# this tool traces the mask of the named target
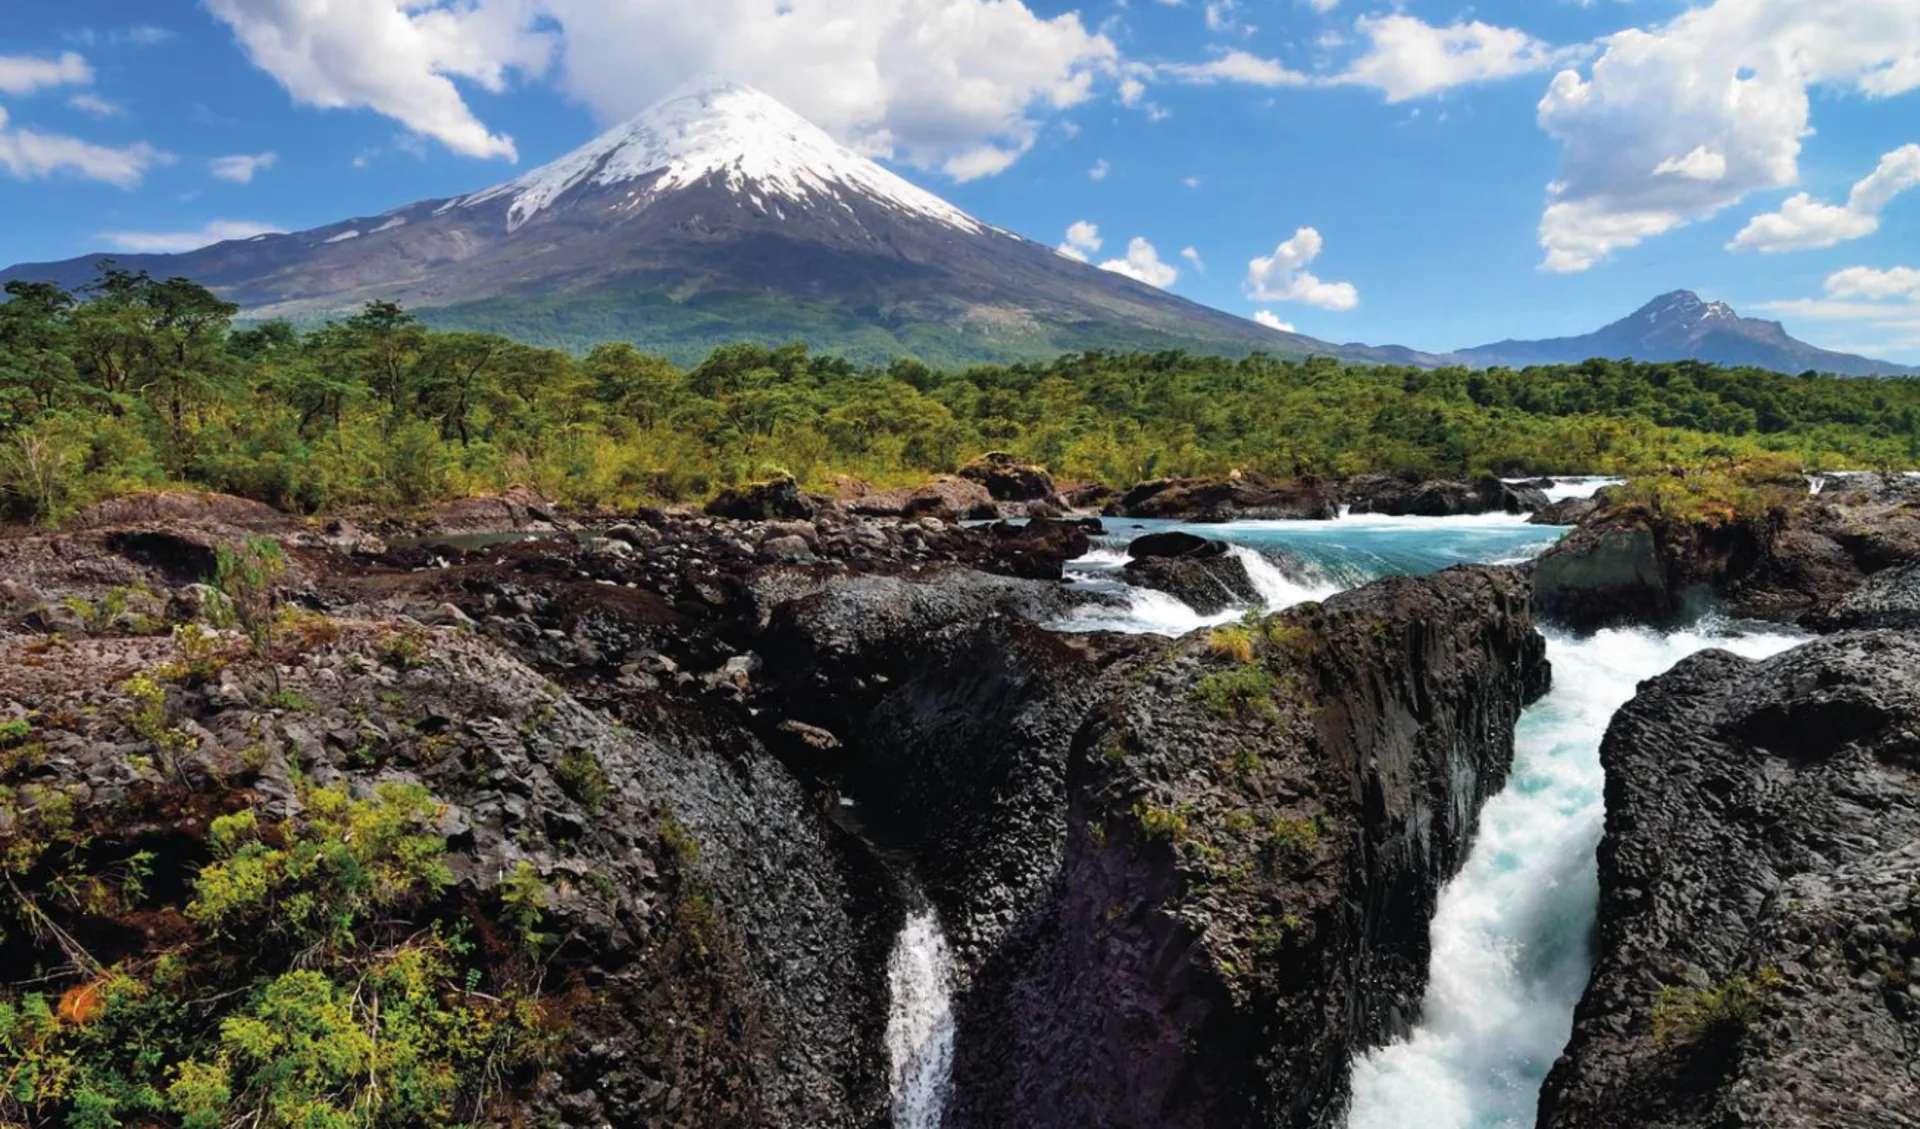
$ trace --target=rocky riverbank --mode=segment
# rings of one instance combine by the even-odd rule
[[[1652,682],[1614,721],[1602,749],[1608,777],[1606,834],[1600,849],[1601,904],[1597,967],[1577,1014],[1572,1041],[1548,1081],[1541,1100],[1542,1129],[1704,1129],[1709,1126],[1894,1127],[1920,1125],[1920,1086],[1912,1070],[1920,1045],[1920,753],[1920,637],[1899,631],[1836,635],[1762,662],[1705,652]]]
[[[0,842],[7,858],[6,967],[38,969],[58,1017],[41,1048],[82,1054],[130,1016],[116,1000],[207,996],[215,1020],[267,1006],[260,983],[334,993],[364,1027],[367,978],[403,953],[498,1049],[477,1059],[449,1041],[446,1101],[470,1121],[506,1122],[522,1107],[563,1126],[879,1125],[888,1120],[886,965],[911,884],[926,889],[955,948],[958,1029],[949,1125],[1216,1124],[1245,1113],[1271,1125],[1331,1124],[1351,1052],[1400,1028],[1419,991],[1433,893],[1462,856],[1479,802],[1505,776],[1514,717],[1547,678],[1523,576],[1494,568],[1382,583],[1315,606],[1185,639],[1063,635],[1040,627],[1091,596],[1049,578],[1087,546],[1084,526],[1054,521],[960,527],[935,516],[863,516],[839,505],[746,518],[648,512],[581,525],[525,496],[478,502],[397,524],[308,525],[232,499],[177,496],[119,502],[58,533],[0,534]],[[217,1068],[237,1088],[255,1075],[200,1024],[152,1032],[153,1063],[111,1066],[177,1115],[168,1077]],[[272,543],[284,560],[253,593],[236,573],[225,597],[204,584],[228,559]],[[377,1057],[340,1092],[395,1084]],[[545,539],[482,543],[527,521],[553,527]],[[359,907],[319,934],[303,906]],[[184,989],[158,971],[183,959],[208,979]],[[64,1115],[71,1093],[23,1113],[31,1124]],[[114,1117],[141,1116],[135,1098],[99,1091]],[[297,869],[307,858],[353,860],[359,872]],[[240,858],[264,885],[228,888]]]

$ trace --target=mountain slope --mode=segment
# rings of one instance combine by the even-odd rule
[[[686,86],[644,113],[549,165],[483,191],[302,232],[223,243],[182,255],[117,257],[123,267],[194,278],[242,305],[251,316],[307,319],[349,312],[374,297],[401,301],[433,323],[505,331],[544,343],[577,348],[608,339],[630,340],[688,359],[723,341],[807,339],[814,347],[872,360],[905,353],[943,362],[1037,358],[1080,348],[1185,348],[1225,353],[1330,354],[1360,358],[1360,352],[1270,329],[1059,255],[1050,248],[989,226],[844,147],[769,97],[736,83],[705,82]],[[92,278],[101,255],[61,263],[24,265],[0,273],[0,280],[32,276],[75,286]]]
[[[1459,351],[1450,359],[1473,366],[1510,366],[1576,363],[1595,357],[1657,361],[1694,359],[1728,365],[1753,366],[1791,374],[1810,370],[1854,376],[1920,374],[1919,368],[1821,349],[1790,337],[1779,322],[1743,318],[1724,302],[1706,302],[1690,291],[1677,291],[1658,297],[1628,317],[1584,336],[1527,341],[1511,340]]]

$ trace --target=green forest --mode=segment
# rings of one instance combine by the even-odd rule
[[[784,471],[819,489],[846,475],[888,486],[951,470],[987,449],[1007,450],[1049,467],[1057,477],[1126,485],[1152,477],[1243,469],[1285,476],[1409,470],[1430,473],[1629,473],[1775,452],[1814,470],[1908,466],[1920,461],[1920,381],[1780,374],[1696,363],[1591,362],[1513,371],[1349,366],[1330,359],[1220,358],[1177,353],[1074,353],[1050,361],[941,370],[901,359],[881,368],[808,352],[805,346],[723,345],[689,369],[618,343],[575,355],[487,334],[433,330],[393,303],[373,302],[355,317],[303,331],[284,323],[240,324],[238,308],[194,282],[108,268],[78,294],[45,283],[9,282],[0,312],[0,506],[9,519],[55,523],[78,508],[117,494],[176,485],[232,493],[305,514],[356,506],[404,507],[523,483],[580,508],[700,500],[725,485]]]

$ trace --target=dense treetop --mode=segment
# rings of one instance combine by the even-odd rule
[[[1395,471],[1535,473],[1624,472],[1775,452],[1817,468],[1870,467],[1920,463],[1920,380],[1865,380],[1706,365],[1601,361],[1514,371],[1347,366],[1334,361],[1085,352],[1041,363],[937,371],[910,360],[868,368],[792,346],[722,346],[689,371],[620,343],[575,356],[487,334],[431,331],[393,303],[371,302],[358,316],[303,332],[279,321],[236,328],[238,309],[192,281],[108,269],[77,296],[47,284],[10,282],[0,312],[0,505],[10,517],[49,520],[114,493],[177,484],[228,492],[307,512],[360,504],[407,505],[523,482],[580,507],[697,499],[725,484],[783,469],[818,487],[844,474],[887,485],[950,470],[986,448],[1006,449],[1049,466],[1057,476],[1127,484],[1154,476],[1245,468],[1286,475]]]

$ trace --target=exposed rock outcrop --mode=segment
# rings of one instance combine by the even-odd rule
[[[847,505],[852,513],[868,516],[906,518],[932,517],[943,521],[990,520],[1000,516],[1000,512],[987,488],[969,479],[943,476],[917,487],[904,487],[862,495]]]
[[[799,520],[813,518],[820,507],[819,502],[802,491],[795,479],[787,474],[765,482],[749,484],[724,489],[704,506],[707,515],[737,520],[765,521],[770,520]]]
[[[1338,517],[1338,501],[1332,485],[1314,480],[1276,481],[1259,474],[1235,474],[1222,478],[1156,479],[1135,486],[1105,508],[1109,516],[1174,519],[1213,523],[1240,520],[1276,519],[1330,520]]]
[[[1006,502],[1028,502],[1051,499],[1056,491],[1050,474],[1042,467],[1026,463],[1007,452],[987,452],[959,469],[958,477],[976,482],[985,487],[994,500]]]
[[[1546,508],[1549,502],[1538,485],[1508,483],[1494,476],[1483,476],[1470,480],[1424,479],[1417,476],[1369,475],[1352,478],[1342,485],[1341,496],[1354,513],[1374,513],[1393,516],[1457,516],[1489,513],[1529,514]]]
[[[1227,543],[1176,531],[1138,537],[1128,545],[1129,560],[1122,571],[1131,584],[1170,593],[1202,615],[1212,615],[1233,606],[1254,606],[1260,596],[1243,562],[1229,553]]]
[[[1717,606],[1737,615],[1789,622],[1820,622],[1820,613],[1860,587],[1867,578],[1892,566],[1920,559],[1920,504],[1835,489],[1815,496],[1764,484],[1740,489],[1727,499],[1710,494],[1688,498],[1674,508],[1660,508],[1617,494],[1603,494],[1600,507],[1536,563],[1534,588],[1541,617],[1582,629],[1623,622],[1671,623]]]
[[[1704,1129],[1729,1125],[1839,1129],[1920,1125],[1920,988],[1920,635],[1883,632],[1835,636],[1758,663],[1707,651],[1653,681],[1615,718],[1601,750],[1607,773],[1607,829],[1600,848],[1599,957],[1566,1054],[1553,1068],[1541,1100],[1541,1129]]]

